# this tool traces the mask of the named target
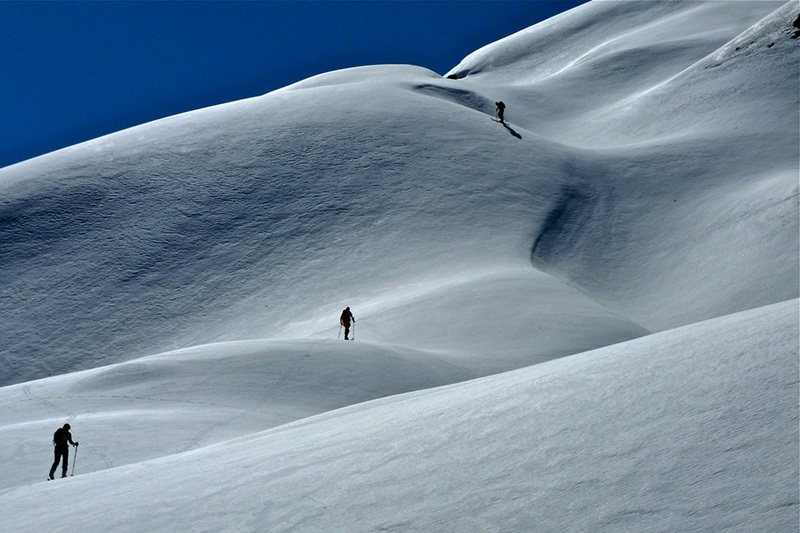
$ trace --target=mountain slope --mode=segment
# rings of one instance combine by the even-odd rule
[[[649,63],[648,87],[663,83],[659,99],[707,99],[715,70],[697,82],[675,78],[679,66],[701,62],[718,45],[736,37],[775,8],[771,3],[706,4],[687,10],[686,4],[593,2],[558,18],[562,23],[594,19],[597,30],[569,36],[563,49],[553,44],[539,54],[548,65],[547,92],[518,83],[517,73],[529,70],[528,56],[489,46],[481,55],[511,68],[487,79],[447,80],[418,67],[377,66],[325,74],[264,96],[164,119],[0,170],[0,256],[0,311],[5,384],[203,343],[263,337],[332,335],[340,308],[368,309],[405,327],[403,343],[414,350],[430,347],[410,333],[424,328],[426,323],[404,313],[400,292],[426,287],[435,292],[450,279],[496,277],[535,266],[561,279],[563,295],[575,294],[574,285],[607,310],[614,328],[594,343],[557,346],[551,357],[578,352],[604,343],[797,296],[797,191],[789,167],[797,162],[797,127],[784,119],[770,141],[770,163],[755,159],[732,130],[764,132],[751,115],[734,114],[724,125],[688,132],[690,141],[664,141],[659,122],[618,107],[595,126],[624,123],[602,130],[615,146],[597,149],[575,133],[588,124],[579,104],[588,98],[567,89],[570,72],[598,75],[592,93],[610,95],[615,105],[630,97],[627,69],[584,69],[594,56],[567,43],[623,54],[641,41],[643,51],[688,32],[680,49],[681,64],[662,70],[661,56],[639,52],[634,64]],[[538,276],[531,272],[528,303],[516,302],[494,319],[501,323],[535,324],[551,304],[536,294]],[[765,101],[788,107],[786,84],[761,83],[754,92],[732,92],[740,110]],[[764,76],[785,65],[797,45],[787,37],[780,44],[755,54]],[[557,323],[546,329],[520,328],[513,334],[531,346],[562,335]],[[507,99],[511,124],[507,130],[487,119],[497,98]],[[749,79],[751,62],[731,63],[728,85]],[[706,36],[684,21],[702,14],[701,20],[722,20]],[[516,120],[540,109],[553,109],[547,121]],[[541,41],[550,31],[547,24],[530,29],[531,42]],[[509,356],[522,365],[543,360],[518,352]],[[632,126],[640,137],[636,147],[622,141]],[[466,338],[447,346],[457,351],[473,341]],[[365,333],[371,316],[360,315]],[[626,28],[624,38],[607,32]],[[652,21],[669,21],[666,31]],[[457,315],[441,323],[459,324]]]
[[[6,526],[17,531],[85,528],[115,531],[172,530],[178,521],[182,528],[201,531],[368,531],[392,529],[411,531],[720,531],[724,529],[790,531],[797,529],[798,300],[646,337],[604,349],[458,385],[419,392],[362,404],[210,447],[53,483],[42,483],[6,491],[0,500]],[[50,505],[47,514],[17,511],[35,508],[44,500]]]
[[[534,265],[572,283],[594,298],[654,331],[796,296],[798,271],[798,115],[798,41],[791,38],[797,3],[772,4],[744,2],[726,4],[724,11],[713,3],[595,2],[478,50],[450,72],[465,85],[493,85],[507,100],[521,102],[510,120],[564,142],[592,149],[593,161],[569,163],[584,183],[563,187],[531,252]]]
[[[0,170],[0,385],[0,463],[4,464],[0,509],[10,530],[192,531],[477,531],[797,531],[798,369],[798,43],[791,35],[796,3],[594,2],[475,52],[445,77],[414,66],[373,66],[323,74],[261,97],[171,117]],[[53,429],[69,420],[80,445],[75,478],[45,483]],[[356,343],[337,340],[339,311],[348,304],[356,311]],[[508,104],[506,125],[490,121],[499,98]]]

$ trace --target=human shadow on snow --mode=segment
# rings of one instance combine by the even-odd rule
[[[519,139],[523,139],[522,138],[521,134],[520,134],[512,128],[511,128],[509,124],[505,122],[501,122],[502,125],[515,137]]]

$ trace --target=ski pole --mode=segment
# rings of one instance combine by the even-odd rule
[[[71,476],[74,476],[75,464],[76,464],[77,452],[78,446],[76,443],[75,449],[72,467],[72,471]]]
[[[342,325],[340,321],[340,327],[339,332],[337,336],[337,341],[341,336]]]
[[[352,329],[352,338],[351,340],[355,341],[355,319],[353,320]]]

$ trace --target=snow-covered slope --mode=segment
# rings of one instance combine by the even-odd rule
[[[170,531],[176,528],[194,531],[593,531],[610,533],[652,531],[797,531],[797,351],[798,300],[642,338],[635,341],[475,381],[361,404],[222,444],[52,483],[40,483],[7,491],[0,498],[5,527],[11,530]],[[130,437],[151,448],[148,421],[132,415],[118,421]],[[18,511],[39,508],[46,501],[47,513]]]
[[[171,530],[320,531],[715,531],[726,530],[797,531],[798,187],[799,39],[791,39],[797,2],[592,2],[470,54],[445,77],[415,66],[373,66],[323,74],[266,95],[160,120],[0,170],[0,417],[1,509],[11,530]],[[50,434],[68,420],[80,445],[75,479],[41,484],[51,460]],[[348,304],[357,315],[356,343],[337,341],[339,312]],[[507,103],[506,126],[489,120],[499,99]]]
[[[623,109],[603,118],[602,144],[615,143],[603,150],[567,133],[588,128],[582,104],[596,94],[616,94],[615,104],[631,96],[607,84],[609,76],[629,77],[625,69],[589,69],[605,77],[579,94],[557,83],[590,59],[569,63],[546,79],[556,87],[535,102],[536,84],[520,86],[512,74],[452,81],[416,67],[372,67],[325,74],[264,96],[165,119],[0,170],[2,275],[0,309],[5,383],[16,382],[195,344],[258,337],[332,335],[340,308],[371,309],[406,326],[403,343],[418,350],[428,348],[411,333],[423,326],[390,296],[425,287],[438,289],[445,280],[530,268],[530,262],[583,291],[617,317],[653,331],[797,296],[796,164],[797,158],[796,96],[783,74],[796,58],[797,41],[784,34],[773,47],[751,50],[751,58],[677,79],[673,76],[701,61],[777,8],[770,2],[715,4],[593,2],[558,20],[604,20],[599,30],[582,32],[581,47],[607,48],[606,42],[644,43],[636,61],[657,65],[660,100],[693,101],[728,118],[724,121],[673,130],[666,140],[659,120]],[[533,297],[482,323],[535,322],[549,302]],[[658,39],[678,39],[686,34],[680,64],[662,71],[660,54],[646,54]],[[739,109],[759,105],[764,122],[714,103],[722,70],[730,71],[723,79]],[[511,131],[487,119],[498,97],[507,101]],[[683,23],[699,14],[722,21],[696,39],[697,26]],[[529,344],[560,337],[559,331],[526,328]],[[546,23],[512,39],[536,44],[552,25]],[[545,121],[518,118],[539,109],[561,110]],[[663,110],[690,124],[697,111]],[[558,346],[558,355],[586,350],[584,344]],[[637,131],[637,143],[620,144],[631,127]],[[751,65],[758,64],[760,84],[753,88]],[[528,70],[514,52],[505,62]],[[780,11],[781,29],[791,28],[790,16]],[[775,106],[784,111],[784,121],[766,112]],[[325,325],[298,332],[297,323]],[[501,45],[494,55],[500,62],[507,50]],[[479,57],[494,57],[490,46]],[[553,136],[555,124],[566,133]]]
[[[403,344],[424,349],[410,333],[425,324],[400,310],[407,295],[440,288],[453,280],[502,277],[507,270],[526,271],[531,284],[543,279],[531,272],[528,255],[537,226],[560,181],[573,178],[555,168],[576,156],[571,149],[542,139],[518,141],[485,115],[432,94],[432,87],[449,87],[438,75],[414,67],[377,67],[325,76],[266,96],[160,121],[0,171],[7,220],[2,241],[9,260],[3,285],[5,357],[14,380],[116,361],[134,355],[214,341],[281,335],[335,337],[339,310],[350,304],[365,325],[370,319],[359,311],[368,307],[408,325]],[[482,320],[487,323],[532,322],[551,303],[526,299],[524,307],[516,306]],[[310,321],[321,325],[298,332],[297,323]],[[561,346],[558,353],[582,351],[581,347]]]
[[[591,157],[569,162],[573,176],[584,181],[564,184],[531,254],[535,265],[573,283],[602,302],[654,331],[794,296],[797,290],[798,130],[800,104],[798,42],[790,38],[798,9],[795,2],[788,2],[769,14],[767,4],[755,2],[708,2],[595,2],[476,51],[450,72],[465,84],[490,85],[507,101],[522,103],[517,110],[509,105],[510,120],[554,139],[591,150]]]
[[[475,374],[426,354],[367,343],[346,343],[334,341],[245,341],[187,349],[115,365],[2,388],[0,392],[0,404],[8,407],[0,418],[0,438],[11,444],[6,457],[0,489],[29,483],[32,473],[42,469],[42,450],[48,448],[52,428],[63,418],[81,421],[73,424],[80,435],[81,471],[90,472],[161,457],[271,428],[302,418],[381,397],[453,383],[471,378]]]

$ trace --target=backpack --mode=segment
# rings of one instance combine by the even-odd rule
[[[54,445],[58,445],[66,443],[68,439],[67,440],[66,430],[62,427],[63,428],[58,428],[55,432],[53,437],[53,441]]]

